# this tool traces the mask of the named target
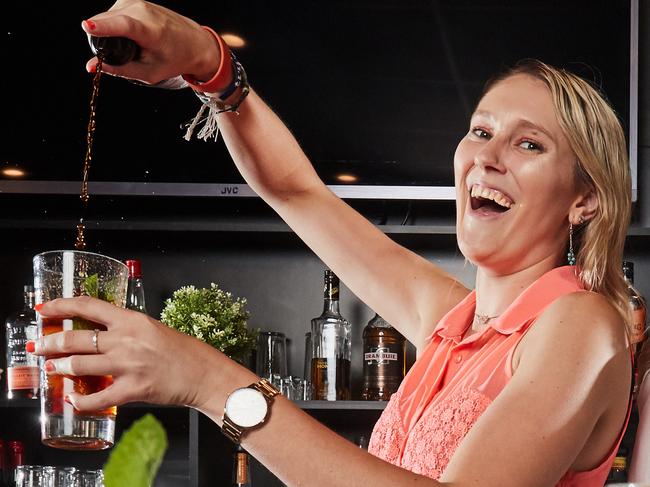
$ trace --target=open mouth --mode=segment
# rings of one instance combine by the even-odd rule
[[[514,203],[508,196],[497,190],[474,184],[470,189],[470,202],[472,210],[481,210],[492,213],[503,213],[509,210],[514,204]]]

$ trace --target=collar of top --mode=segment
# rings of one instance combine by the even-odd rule
[[[572,292],[584,290],[577,275],[576,266],[563,266],[552,269],[540,277],[521,293],[500,316],[489,321],[487,326],[502,334],[509,335],[518,331],[542,312],[544,308],[560,296]],[[471,325],[474,316],[476,303],[476,291],[473,291],[443,317],[427,340],[431,339],[436,335],[441,337],[459,340]]]

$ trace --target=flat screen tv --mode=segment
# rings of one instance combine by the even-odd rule
[[[628,136],[636,197],[638,0],[480,0],[367,0],[210,2],[188,0],[160,2],[222,32],[239,36],[245,45],[234,48],[247,70],[251,84],[289,126],[325,182],[344,198],[453,200],[453,158],[456,143],[467,132],[470,115],[487,79],[523,58],[536,58],[574,71],[603,89],[619,114]],[[18,2],[2,9],[0,45],[4,70],[1,89],[3,129],[0,138],[0,169],[19,168],[25,176],[0,175],[0,193],[78,193],[84,151],[92,77],[83,69],[90,52],[80,21],[111,5],[107,2],[80,2],[61,8],[55,3]],[[109,195],[190,196],[255,196],[237,172],[222,142],[184,141],[182,125],[191,120],[200,106],[192,91],[166,92],[104,77],[101,84],[90,192]]]

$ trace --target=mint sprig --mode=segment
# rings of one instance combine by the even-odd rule
[[[153,483],[168,445],[166,431],[160,422],[151,414],[147,414],[138,420],[123,434],[111,453],[107,462],[104,466],[104,487],[150,487]]]
[[[96,273],[85,277],[83,284],[83,295],[97,298],[110,303],[115,304],[116,298],[117,280],[114,279],[109,281],[105,281],[103,288],[100,286],[99,275]]]

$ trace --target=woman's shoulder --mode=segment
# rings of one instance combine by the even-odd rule
[[[587,327],[593,330],[611,331],[620,336],[625,336],[625,323],[623,318],[611,301],[601,294],[590,291],[577,291],[564,294],[550,304],[539,317],[555,322],[565,322],[575,327]]]
[[[589,291],[578,291],[565,294],[554,300],[539,316],[529,333],[529,342],[536,342],[539,347],[546,348],[558,348],[558,344],[562,343],[562,348],[575,349],[578,356],[584,353],[600,353],[603,357],[616,355],[629,347],[624,319],[611,302],[601,294]]]

